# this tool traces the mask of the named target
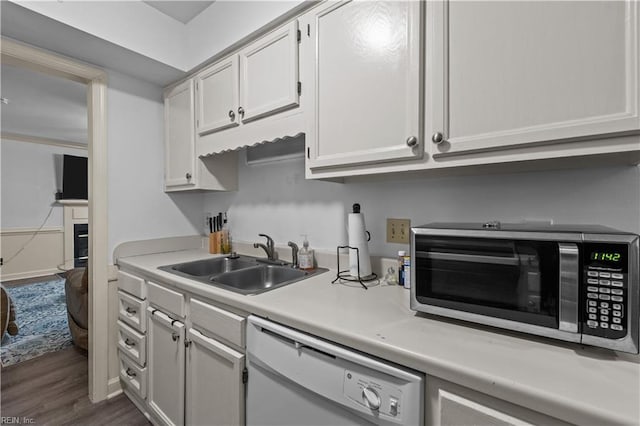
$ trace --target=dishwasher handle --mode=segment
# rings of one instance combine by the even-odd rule
[[[287,337],[281,334],[279,334],[267,328],[260,327],[260,331],[293,347],[297,350],[301,351],[306,348],[307,349],[334,359],[336,358],[336,356],[308,344],[302,343],[293,339]]]

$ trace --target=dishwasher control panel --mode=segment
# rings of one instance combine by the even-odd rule
[[[344,393],[346,397],[359,404],[375,412],[397,419],[402,419],[402,391],[398,386],[379,377],[373,377],[347,369],[344,373]]]

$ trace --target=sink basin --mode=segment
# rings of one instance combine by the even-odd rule
[[[328,270],[321,267],[310,271],[306,271],[293,268],[291,263],[279,260],[273,261],[247,256],[239,256],[235,258],[222,257],[195,261],[171,265],[162,266],[158,268],[170,273],[243,294],[255,294],[270,290],[299,281]]]
[[[263,265],[242,270],[221,274],[210,279],[212,282],[235,288],[239,291],[255,293],[257,291],[263,291],[279,285],[283,285],[290,281],[298,280],[310,274],[305,271],[288,267],[269,265]]]
[[[199,277],[206,276],[215,275],[240,269],[251,267],[256,265],[256,261],[253,259],[248,259],[244,257],[234,258],[229,258],[225,257],[223,258],[205,259],[203,260],[174,265],[171,265],[169,268],[187,275]]]

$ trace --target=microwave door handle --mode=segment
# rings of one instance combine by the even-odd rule
[[[578,333],[578,315],[579,311],[578,307],[579,299],[579,251],[577,245],[572,243],[558,243],[559,251],[559,330],[575,333]]]
[[[497,264],[515,266],[520,266],[520,259],[517,257],[505,257],[486,255],[475,255],[455,253],[429,252],[416,251],[416,258],[425,258],[437,260],[442,260],[466,262],[480,263]]]

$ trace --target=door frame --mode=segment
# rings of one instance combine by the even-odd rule
[[[108,304],[103,302],[108,300],[108,282],[107,181],[107,127],[106,106],[107,75],[104,70],[28,45],[2,37],[0,48],[2,63],[19,66],[33,70],[87,84],[88,140],[88,205],[90,226],[89,231],[89,311],[88,320],[89,330],[88,365],[89,398],[93,403],[106,399],[108,395]]]

